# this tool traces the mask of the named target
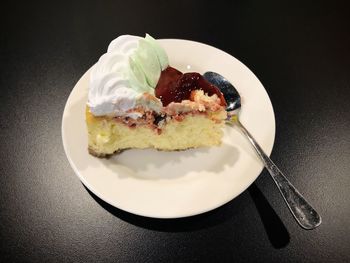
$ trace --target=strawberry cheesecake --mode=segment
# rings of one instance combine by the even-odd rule
[[[88,147],[90,154],[99,157],[106,157],[126,149],[135,149],[153,148],[158,150],[171,151],[220,145],[223,134],[222,130],[227,114],[225,110],[226,103],[224,97],[217,87],[206,81],[201,74],[195,72],[183,73],[169,65],[168,56],[158,41],[147,34],[145,38],[123,34],[111,42],[107,51],[91,69],[88,97],[86,108],[86,120],[88,135]]]

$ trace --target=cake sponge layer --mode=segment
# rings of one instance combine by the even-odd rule
[[[184,115],[181,121],[171,119],[164,124],[159,132],[148,125],[141,125],[134,127],[130,127],[112,118],[98,117],[93,116],[87,109],[86,114],[86,120],[88,131],[88,144],[90,153],[97,156],[103,157],[125,149],[134,148],[142,149],[147,148],[153,148],[166,151],[183,150],[190,148],[195,148],[205,146],[211,146],[220,145],[223,134],[222,128],[224,124],[210,118],[205,114],[188,114]]]

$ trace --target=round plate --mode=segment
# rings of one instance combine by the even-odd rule
[[[244,191],[258,176],[263,168],[262,164],[246,138],[235,128],[225,127],[223,142],[220,147],[194,149],[177,152],[164,152],[151,149],[141,150],[128,150],[109,159],[99,159],[88,154],[87,147],[87,131],[85,123],[85,108],[87,100],[89,77],[88,70],[78,82],[72,91],[68,99],[64,110],[62,122],[62,134],[64,148],[69,161],[75,172],[86,187],[104,201],[120,209],[139,215],[158,218],[176,218],[196,215],[216,208],[228,202]],[[275,121],[273,109],[269,98],[263,86],[254,74],[242,63],[230,55],[216,48],[201,43],[185,40],[165,39],[159,41],[166,51],[169,57],[170,65],[184,72],[193,71],[201,73],[208,71],[214,71],[223,75],[234,85],[241,95],[242,101],[241,121],[261,145],[268,155],[272,152],[275,134]]]

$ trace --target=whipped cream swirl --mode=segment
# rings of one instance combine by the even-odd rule
[[[92,113],[96,116],[110,115],[113,116],[128,116],[134,118],[140,117],[139,114],[129,111],[139,105],[160,108],[156,103],[150,104],[143,95],[146,93],[154,95],[154,89],[160,76],[161,71],[165,69],[168,65],[168,58],[165,52],[153,38],[147,34],[145,38],[129,35],[121,35],[109,44],[107,52],[101,56],[99,60],[93,67],[90,76],[90,81],[88,99],[87,103]]]

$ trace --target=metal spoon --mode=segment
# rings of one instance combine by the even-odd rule
[[[206,72],[203,76],[208,81],[216,86],[220,89],[224,96],[228,105],[227,106],[228,117],[226,122],[230,125],[236,125],[249,140],[272,177],[292,214],[301,227],[308,230],[318,227],[321,223],[321,218],[315,210],[305,199],[295,187],[288,181],[280,170],[264,152],[263,150],[252,136],[239,120],[239,111],[241,107],[241,101],[239,93],[229,81],[219,74],[214,72]]]

